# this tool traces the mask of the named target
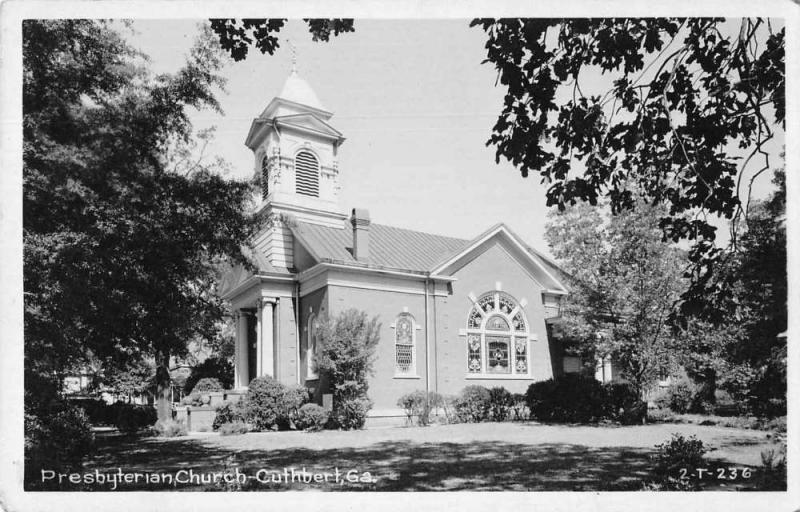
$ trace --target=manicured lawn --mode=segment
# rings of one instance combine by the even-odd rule
[[[706,456],[710,468],[736,466],[757,467],[760,463],[760,451],[775,446],[766,432],[689,424],[660,424],[630,427],[546,425],[531,423],[483,423],[401,428],[379,428],[350,432],[326,431],[317,433],[291,432],[256,433],[224,437],[209,432],[178,438],[127,438],[112,433],[98,436],[99,452],[84,466],[87,471],[163,472],[170,473],[191,469],[196,475],[238,469],[240,473],[255,477],[260,469],[262,480],[273,474],[283,477],[293,469],[323,475],[329,472],[328,482],[260,482],[250,477],[243,490],[375,490],[379,491],[504,490],[526,491],[531,490],[639,490],[643,479],[651,478],[653,446],[669,439],[673,432],[698,436],[711,450]],[[120,490],[187,490],[218,489],[214,484],[178,485],[141,483],[120,486]],[[346,482],[346,472],[354,469],[361,478],[369,471],[370,482]],[[335,483],[335,472],[338,467],[342,483]],[[720,489],[715,481],[709,488]],[[94,490],[109,490],[94,485]]]

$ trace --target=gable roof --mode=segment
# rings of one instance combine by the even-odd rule
[[[427,273],[443,254],[456,253],[468,244],[467,240],[372,223],[369,228],[370,261],[369,266],[395,269],[423,273]],[[357,266],[365,265],[353,257],[352,252],[353,248],[352,231],[346,220],[344,229],[313,224],[298,221],[291,225],[292,232],[313,258],[319,262],[350,264]]]
[[[551,270],[557,267],[554,262],[543,257],[539,252],[532,249],[517,235],[506,226],[501,223],[493,226],[472,240],[460,251],[442,258],[430,271],[434,274],[449,274],[466,264],[477,255],[482,253],[493,242],[502,241],[506,247],[518,260],[521,264],[525,265],[538,282],[551,292],[562,294],[568,293],[567,289],[561,281],[562,274],[560,270],[554,274]]]
[[[566,293],[567,289],[563,284],[565,275],[554,262],[526,244],[503,224],[497,224],[472,240],[444,236],[372,223],[369,228],[370,259],[368,264],[353,257],[352,231],[347,220],[344,229],[296,221],[289,224],[293,234],[314,260],[320,263],[333,263],[363,267],[364,266],[405,271],[423,274],[438,274],[470,258],[473,252],[481,250],[482,245],[500,237],[516,248],[520,258],[538,273],[544,286],[556,292]]]

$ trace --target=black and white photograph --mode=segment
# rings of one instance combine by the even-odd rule
[[[800,509],[797,462],[797,327],[788,313],[797,307],[798,147],[798,1],[674,4],[558,2],[455,6],[406,2],[355,6],[345,2],[7,2],[2,3],[2,183],[2,357],[0,510],[200,510],[239,507],[366,510],[417,507],[483,509],[496,506],[548,510]]]

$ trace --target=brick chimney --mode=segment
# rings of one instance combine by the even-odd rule
[[[359,261],[365,261],[369,259],[369,232],[370,220],[368,210],[365,209],[353,208],[351,218],[351,223],[353,227],[353,257]]]

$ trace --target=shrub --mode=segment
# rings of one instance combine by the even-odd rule
[[[605,417],[626,425],[639,424],[643,423],[647,414],[647,405],[641,398],[635,387],[627,383],[609,383],[603,385],[604,391]]]
[[[213,357],[209,357],[199,364],[192,368],[190,375],[187,377],[183,388],[186,393],[190,393],[196,386],[199,381],[204,378],[213,378],[218,381],[223,389],[229,389],[233,387],[234,367],[230,362],[223,358]]]
[[[550,379],[531,384],[526,393],[526,402],[530,410],[531,417],[544,421],[567,422],[584,422],[595,421],[606,417],[606,395],[601,383],[594,378],[578,374],[566,374],[557,379]]]
[[[494,387],[489,390],[489,394],[490,416],[492,421],[503,422],[509,416],[514,402],[511,393],[503,387]]]
[[[698,486],[696,468],[703,466],[703,456],[706,451],[703,442],[692,436],[687,439],[675,432],[670,441],[656,445],[657,453],[655,457],[654,470],[661,483],[671,489],[678,490],[689,490]]]
[[[692,410],[696,398],[699,393],[699,387],[687,380],[680,380],[669,385],[666,394],[666,401],[669,408],[674,412],[679,414],[683,414]]]
[[[246,415],[254,430],[259,431],[270,430],[277,426],[279,418],[283,413],[282,407],[284,403],[284,397],[286,390],[285,386],[269,376],[262,376],[254,379],[250,382],[248,391],[245,398],[246,402]]]
[[[175,437],[187,435],[187,429],[185,424],[183,421],[169,420],[164,421],[157,421],[153,427],[153,430],[155,434],[161,437]]]
[[[216,408],[216,415],[212,424],[213,431],[217,431],[223,424],[231,423],[236,421],[243,422],[247,422],[247,412],[246,399],[241,399],[236,402],[227,402]]]
[[[358,397],[339,401],[338,403],[334,402],[334,407],[331,416],[331,420],[336,427],[346,430],[357,429],[363,428],[369,410],[372,406],[372,401],[366,397]]]
[[[244,422],[240,421],[235,421],[233,422],[224,424],[219,427],[219,431],[220,435],[226,436],[231,435],[237,435],[246,433],[250,431],[250,425]]]
[[[512,404],[510,410],[513,415],[513,420],[520,421],[529,419],[530,415],[530,411],[526,403],[525,394],[515,393],[511,395],[512,400]]]
[[[29,475],[37,473],[41,468],[66,471],[77,471],[81,469],[83,460],[94,448],[94,436],[88,417],[82,409],[63,402],[55,402],[35,413],[26,413],[24,419],[25,441],[25,470]]]
[[[217,378],[206,377],[199,380],[192,390],[190,394],[200,394],[212,392],[220,392],[224,390],[223,386]]]
[[[380,325],[375,317],[369,319],[367,313],[349,308],[334,319],[322,318],[318,324],[319,346],[315,359],[318,369],[329,377],[333,392],[333,406],[332,421],[341,428],[362,428],[372,402],[367,398],[368,376],[373,373],[375,351],[379,341]],[[345,427],[344,425],[358,425],[358,427]]]
[[[479,422],[484,421],[489,418],[491,403],[490,391],[484,387],[476,385],[472,385],[464,388],[455,403],[455,413],[459,421],[464,422]]]
[[[292,385],[284,388],[284,392],[278,403],[278,417],[277,422],[279,429],[285,430],[291,427],[293,423],[297,419],[300,408],[309,401],[310,397],[308,389],[304,386],[300,385]]]
[[[403,408],[408,418],[410,424],[415,416],[418,425],[425,426],[430,424],[430,413],[436,408],[442,405],[443,399],[438,393],[432,392],[427,392],[423,390],[418,390],[400,397],[397,402],[398,407]]]
[[[318,431],[323,429],[329,418],[329,412],[322,407],[313,403],[306,403],[300,407],[296,424],[298,428],[310,431]]]
[[[441,398],[441,405],[443,412],[445,416],[445,421],[450,424],[453,423],[458,423],[459,419],[456,413],[456,404],[458,400],[458,396],[452,395],[442,395]]]
[[[760,453],[762,463],[761,467],[757,470],[756,479],[757,490],[762,491],[785,491],[787,488],[787,474],[786,451],[786,446],[784,445],[778,450],[772,448],[765,450]]]
[[[155,424],[157,420],[157,413],[154,407],[145,405],[123,404],[116,403],[115,406],[117,410],[115,421],[115,426],[121,433],[132,434]]]
[[[676,418],[674,414],[670,409],[666,408],[655,408],[647,411],[647,421],[654,423],[669,423],[674,422]]]
[[[75,399],[68,402],[72,405],[78,407],[84,410],[90,422],[94,425],[113,425],[116,416],[116,412],[114,408],[101,399]]]

